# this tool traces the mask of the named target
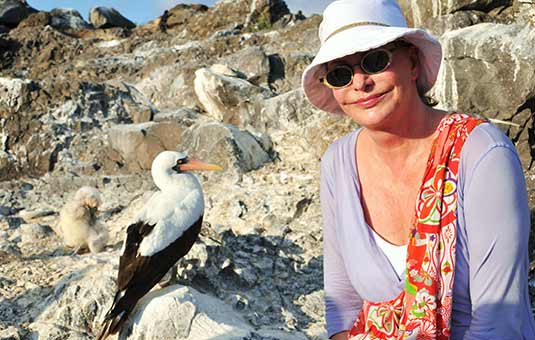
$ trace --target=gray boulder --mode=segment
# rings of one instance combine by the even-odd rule
[[[460,11],[435,17],[428,18],[423,24],[429,31],[438,38],[446,32],[466,27],[485,22],[492,22],[493,18],[485,12],[469,10],[465,11]]]
[[[528,0],[517,0],[513,2],[514,21],[519,23],[524,22],[535,26],[535,2]]]
[[[16,161],[14,157],[10,154],[4,151],[0,151],[0,181],[6,180],[12,178],[16,175],[17,172],[16,167]]]
[[[256,86],[243,79],[237,77],[235,73],[227,67],[221,67],[218,63],[209,69],[205,68],[200,69],[195,72],[194,90],[199,100],[210,117],[218,121],[235,125],[242,128],[257,127],[259,123],[259,119],[256,115],[257,110],[256,105],[263,100],[273,96],[272,92],[268,89]]]
[[[51,230],[48,228],[40,224],[35,223],[33,224],[22,224],[20,227],[20,231],[21,243],[26,244],[31,244],[32,242],[36,242],[36,240],[45,238],[50,234]]]
[[[57,8],[50,11],[51,19],[51,25],[56,28],[63,30],[67,29],[74,30],[88,29],[92,27],[83,19],[83,18],[79,12],[74,9],[64,8]]]
[[[109,7],[95,7],[90,10],[89,16],[89,20],[92,25],[96,28],[104,28],[121,27],[129,29],[136,27],[136,24],[126,18],[113,8]]]
[[[399,2],[410,26],[419,27],[426,26],[426,22],[431,18],[435,18],[444,15],[466,10],[475,10],[477,11],[488,12],[495,8],[511,5],[512,1],[508,0],[440,0],[431,2],[426,0],[400,0]]]
[[[141,123],[149,121],[153,118],[153,116],[157,111],[156,107],[153,104],[143,93],[134,86],[123,81],[114,81],[107,84],[114,86],[112,87],[117,90],[120,102],[134,123]]]
[[[309,103],[304,94],[302,89],[300,88],[282,94],[265,100],[261,106],[261,111],[259,117],[261,118],[263,130],[271,130],[275,129],[282,130],[296,130],[305,123],[306,120],[311,120],[315,117],[320,117],[324,115]]]
[[[468,112],[477,112],[489,117],[507,120],[531,97],[535,87],[535,81],[532,76],[535,71],[535,56],[532,52],[535,48],[535,37],[531,29],[522,25],[507,25],[486,23],[448,32],[442,38],[444,61],[439,76],[439,82],[433,92],[441,102]]]
[[[183,106],[192,107],[198,106],[198,102],[193,87],[193,81],[195,68],[189,66],[172,64],[170,65],[164,65],[157,67],[135,84],[135,87],[145,94],[155,105],[162,109],[167,108],[174,108]]]
[[[0,177],[4,179],[14,178],[17,173],[13,170],[29,171],[42,174],[55,169],[58,162],[72,169],[73,164],[82,164],[84,168],[89,170],[96,165],[92,171],[101,167],[106,160],[100,159],[106,148],[105,142],[94,140],[104,135],[93,128],[106,129],[115,123],[144,122],[150,121],[157,109],[136,88],[123,82],[112,82],[105,84],[72,81],[60,83],[50,83],[0,77],[0,119],[0,128],[2,135],[1,148],[4,152],[0,157]],[[58,99],[47,105],[46,100],[51,96]]]
[[[291,14],[286,4],[283,0],[251,0],[250,11],[245,22],[245,26],[255,30],[270,29],[273,24],[286,15]]]
[[[445,107],[469,113],[480,114],[487,117],[518,124],[517,126],[499,125],[516,144],[525,167],[531,165],[532,157],[529,144],[529,131],[533,125],[532,115],[535,86],[533,75],[535,71],[535,56],[532,52],[535,48],[535,36],[529,27],[520,24],[510,25],[484,23],[445,33],[442,39],[444,54],[444,60],[437,83],[432,94]]]
[[[199,159],[222,166],[225,170],[220,176],[230,177],[238,180],[243,173],[260,168],[266,163],[271,161],[274,157],[273,145],[269,136],[262,134],[255,134],[246,130],[241,130],[230,124],[226,124],[214,121],[200,120],[184,132],[180,147]],[[206,176],[219,176],[215,173],[211,173]]]
[[[69,128],[75,129],[86,130],[95,126],[102,126],[109,125],[113,123],[134,122],[145,122],[150,120],[156,109],[150,101],[144,97],[142,93],[133,86],[121,81],[111,81],[104,84],[91,83],[87,82],[73,83],[73,88],[68,90],[73,92],[70,99],[64,101],[50,112],[50,118],[54,120],[58,123],[66,124]]]
[[[16,27],[17,25],[31,14],[38,12],[34,8],[30,7],[25,0],[0,0],[0,24],[9,27]]]
[[[98,333],[101,321],[111,301],[116,287],[114,275],[110,274],[115,271],[112,265],[106,262],[113,261],[113,257],[108,253],[103,253],[97,257],[86,257],[76,262],[71,260],[61,259],[62,263],[66,261],[73,271],[65,276],[56,286],[53,292],[42,301],[36,301],[35,304],[41,307],[42,311],[30,326],[32,333],[30,339],[49,340],[62,338],[68,328],[68,339],[86,340],[94,339],[94,335]]]
[[[299,88],[301,85],[301,76],[304,70],[311,62],[313,60],[314,54],[310,53],[303,53],[296,43],[293,50],[291,45],[283,50],[282,53],[269,55],[270,65],[270,69],[269,84],[271,89],[278,93],[284,93]],[[304,39],[317,40],[316,35],[307,34]],[[319,47],[319,42],[317,46]]]
[[[5,329],[0,330],[0,339],[5,340],[19,340],[22,338],[21,337],[16,327],[12,326],[10,326]]]
[[[268,83],[270,71],[270,64],[269,59],[262,47],[258,46],[250,46],[219,60],[218,63],[226,65],[233,70],[237,71],[244,78],[251,83],[257,85],[263,83]]]
[[[58,149],[58,139],[53,131],[44,131],[37,118],[37,114],[30,108],[39,101],[34,99],[38,97],[40,85],[32,80],[13,79],[0,77],[0,128],[2,132],[2,149],[5,153],[0,156],[0,176],[7,179],[15,177],[15,164],[18,169],[28,169],[31,173],[45,172],[53,168],[53,159]]]
[[[37,85],[31,80],[27,80],[12,78],[0,77],[0,118],[6,118],[6,115],[17,113],[27,108],[31,100],[31,92]]]
[[[115,126],[109,130],[109,143],[111,148],[119,154],[117,161],[122,163],[130,170],[150,169],[153,160],[158,153],[165,150],[175,150],[177,145],[181,140],[182,127],[179,123],[172,121],[166,121],[162,122],[150,122],[135,124],[125,124]]]
[[[207,295],[202,294],[189,287],[174,285],[161,290],[153,291],[140,300],[124,327],[119,339],[124,340],[144,339],[149,340],[161,340],[172,339],[195,340],[205,339],[238,340],[243,339],[251,334],[252,328],[240,315],[233,311],[231,306],[225,305],[222,301]]]

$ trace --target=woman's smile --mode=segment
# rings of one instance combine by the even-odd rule
[[[380,94],[371,95],[360,99],[352,103],[352,104],[364,109],[372,108],[373,107],[383,100],[387,93],[378,93]]]

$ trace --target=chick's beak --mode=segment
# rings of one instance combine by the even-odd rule
[[[96,215],[96,214],[98,210],[98,208],[96,207],[89,207],[89,211],[91,215]]]
[[[224,169],[221,166],[213,164],[206,163],[199,160],[193,159],[189,159],[187,163],[179,165],[180,170],[183,171],[199,170],[220,171]]]

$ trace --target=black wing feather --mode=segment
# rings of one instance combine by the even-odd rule
[[[118,290],[111,308],[105,317],[102,332],[97,339],[104,339],[110,334],[116,333],[127,318],[139,299],[151,290],[163,277],[172,266],[190,250],[197,238],[202,226],[202,215],[198,220],[190,227],[176,240],[163,250],[150,256],[139,256],[138,252],[139,246],[144,237],[152,231],[155,226],[140,222],[130,225],[127,229],[127,236],[124,253],[120,256],[118,279],[117,278]]]
[[[150,225],[141,221],[130,225],[127,229],[127,234],[124,253],[120,256],[119,265],[118,277],[117,279],[118,291],[122,291],[127,288],[129,283],[137,272],[148,265],[143,257],[138,256],[139,247],[143,238],[149,234],[153,229],[155,225]]]

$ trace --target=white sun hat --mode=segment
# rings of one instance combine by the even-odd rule
[[[319,27],[319,35],[321,46],[316,56],[312,62],[305,70],[302,77],[302,85],[306,96],[313,105],[322,110],[337,114],[344,114],[332,94],[332,90],[321,83],[319,79],[325,76],[326,68],[325,63],[346,56],[376,48],[401,38],[417,47],[420,66],[420,72],[417,82],[418,90],[423,93],[427,92],[435,83],[442,59],[442,51],[440,43],[432,36],[422,29],[414,28],[408,28],[406,21],[399,6],[395,0],[338,0],[333,2],[324,10],[323,19]]]

